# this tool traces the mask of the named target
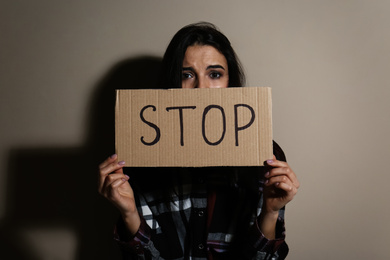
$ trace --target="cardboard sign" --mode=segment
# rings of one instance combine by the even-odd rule
[[[272,158],[273,153],[272,142],[272,112],[271,89],[267,87],[246,87],[242,88],[210,89],[130,90],[117,90],[116,97],[116,151],[119,160],[125,160],[126,166],[139,167],[195,167],[218,166],[261,166],[266,159]]]

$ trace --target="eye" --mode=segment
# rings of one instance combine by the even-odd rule
[[[184,72],[182,74],[182,79],[190,79],[194,77],[192,73]]]
[[[222,73],[215,71],[214,71],[209,74],[209,75],[211,79],[218,79],[222,77]]]

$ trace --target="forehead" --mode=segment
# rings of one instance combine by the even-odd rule
[[[184,64],[191,65],[204,64],[209,65],[214,64],[218,64],[227,66],[227,62],[226,59],[222,53],[220,52],[215,48],[209,45],[194,45],[188,47],[185,53],[185,56],[183,62],[183,66]]]

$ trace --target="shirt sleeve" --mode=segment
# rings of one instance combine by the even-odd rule
[[[158,250],[154,246],[151,240],[151,228],[147,224],[144,218],[140,215],[141,222],[140,226],[136,234],[132,235],[125,226],[125,224],[121,217],[114,229],[114,240],[116,240],[123,254],[125,259],[158,259],[160,254]]]
[[[276,224],[276,228],[275,239],[271,240],[267,239],[261,231],[256,220],[252,227],[247,237],[248,241],[248,248],[243,252],[247,252],[251,257],[248,259],[285,259],[288,253],[288,247],[285,241],[285,229],[284,222],[283,218],[279,217]]]

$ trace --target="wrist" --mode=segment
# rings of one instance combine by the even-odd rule
[[[123,221],[124,221],[125,225],[132,235],[135,235],[140,227],[141,221],[140,217],[137,211],[136,212],[128,213],[121,213]]]
[[[270,219],[275,219],[275,220],[277,219],[279,215],[279,211],[267,210],[262,209],[261,213],[259,217],[260,218],[266,218],[272,220]]]
[[[265,237],[270,240],[275,239],[275,235],[276,225],[278,217],[278,211],[268,211],[262,210],[262,211],[257,220],[258,226],[260,230]]]

